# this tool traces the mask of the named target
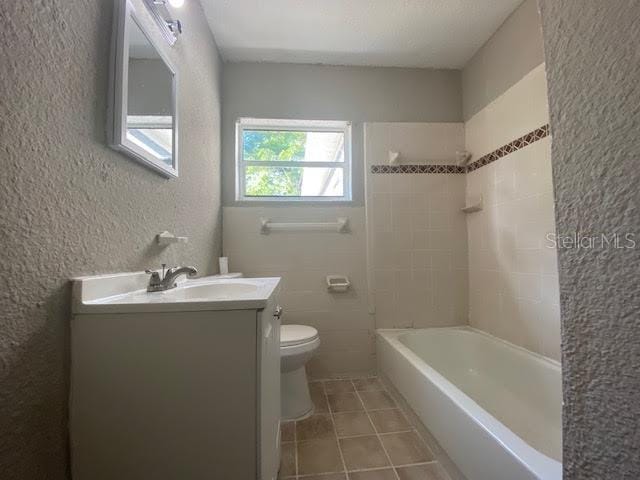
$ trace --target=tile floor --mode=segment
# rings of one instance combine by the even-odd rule
[[[282,423],[282,458],[279,479],[320,480],[446,480],[450,478],[412,426],[382,383],[375,377],[365,378],[314,381],[309,384],[315,410],[311,416],[302,420]]]

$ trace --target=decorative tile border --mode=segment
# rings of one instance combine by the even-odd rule
[[[549,135],[549,125],[547,124],[511,142],[476,160],[467,166],[467,172],[471,172],[479,168],[495,161],[526,146],[544,138]]]
[[[548,136],[549,134],[549,125],[547,124],[481,157],[465,167],[456,165],[431,165],[425,164],[415,165],[375,165],[371,166],[371,174],[422,174],[426,173],[433,174],[462,174],[474,171],[524,147]]]
[[[447,174],[456,174],[460,173],[462,174],[466,173],[466,168],[461,166],[453,165],[443,165],[421,164],[419,165],[373,165],[371,168],[371,174],[393,174],[397,173],[412,174],[434,173]]]

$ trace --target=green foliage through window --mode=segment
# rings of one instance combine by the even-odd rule
[[[288,131],[270,131],[244,130],[243,135],[243,156],[245,161],[298,161],[303,159],[305,155],[306,132]],[[302,177],[303,169],[299,167],[271,167],[247,166],[245,178],[245,188],[247,196],[299,196],[301,192]]]

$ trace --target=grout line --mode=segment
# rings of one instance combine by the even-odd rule
[[[350,470],[349,474],[350,473],[355,473],[366,472],[386,470],[391,469],[418,466],[433,464],[437,463],[435,460],[433,461],[416,463],[399,465],[400,466],[387,466],[371,468],[356,469]]]
[[[337,445],[343,469],[343,472],[326,472],[315,474],[310,474],[300,475],[299,470],[298,446],[299,440],[297,436],[297,421],[294,421],[294,441],[295,451],[296,475],[286,479],[288,480],[302,480],[316,475],[320,476],[338,473],[344,473],[346,480],[351,478],[350,473],[358,472],[377,471],[391,469],[396,479],[400,480],[397,468],[409,467],[430,464],[434,463],[439,464],[432,450],[417,431],[402,408],[398,403],[391,393],[389,393],[385,386],[378,390],[365,390],[361,392],[356,389],[354,380],[362,378],[379,378],[368,376],[348,379],[352,384],[355,394],[363,409],[345,412],[333,412],[328,401],[328,394],[325,388],[324,381],[322,381],[322,394],[328,407],[328,414],[331,420],[334,435]],[[345,439],[372,436],[372,434],[353,435],[342,437],[338,436],[334,415],[345,413],[361,413],[365,413],[374,431],[373,435],[377,438],[388,461],[389,465],[381,467],[371,468],[355,469],[348,471],[340,442],[341,439]],[[434,459],[430,461],[399,465],[393,465],[387,450],[382,441],[382,436],[410,432],[415,433],[421,442],[432,455]],[[369,412],[385,411],[398,410],[405,419],[409,425],[409,429],[393,432],[379,432],[372,420]],[[371,410],[367,410],[362,399],[361,393],[371,391],[384,391],[390,396],[395,406],[379,409]]]
[[[359,434],[355,435],[340,436],[339,438],[342,439],[347,439],[358,438],[368,436],[375,435],[375,425],[374,427],[374,433]],[[392,434],[409,433],[413,431],[413,430],[414,429],[410,428],[409,429],[390,432],[382,432],[379,434],[383,435]],[[358,413],[356,412],[348,412],[351,413]],[[362,412],[365,413],[367,412]]]
[[[293,431],[294,441],[294,452],[295,466],[295,470],[296,480],[298,477],[299,470],[298,463],[298,450],[297,429],[297,420],[293,422],[294,433]]]
[[[378,431],[369,414],[369,412],[363,402],[359,392],[356,389],[356,395],[361,403],[363,407],[368,419],[373,427],[374,431],[379,442],[393,472],[397,480],[400,480],[400,478],[383,443],[378,432]],[[355,384],[352,379],[352,383],[355,390]],[[395,400],[391,399],[394,401],[395,405]]]
[[[349,480],[349,474],[348,474],[344,457],[337,432],[334,418],[334,414],[328,400],[328,395],[324,383],[322,385],[323,391],[329,412],[329,415],[331,420],[333,431],[341,461],[345,475],[346,480]]]

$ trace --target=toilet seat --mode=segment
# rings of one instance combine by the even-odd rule
[[[302,325],[282,325],[280,331],[280,348],[298,346],[310,343],[315,343],[315,340],[318,339],[318,331],[313,327]]]

